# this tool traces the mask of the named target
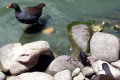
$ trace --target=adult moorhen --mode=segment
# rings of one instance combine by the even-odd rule
[[[26,24],[32,24],[37,23],[39,18],[42,14],[42,11],[45,6],[45,5],[46,4],[42,3],[36,6],[30,7],[28,7],[24,9],[23,8],[22,12],[18,4],[16,3],[12,3],[6,8],[14,8],[15,10],[15,15],[18,21],[19,21]]]

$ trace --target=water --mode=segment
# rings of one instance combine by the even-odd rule
[[[23,44],[30,42],[41,40],[45,40],[49,42],[52,49],[57,53],[61,55],[62,54],[68,54],[69,56],[70,52],[68,46],[69,45],[69,41],[67,37],[66,31],[67,29],[67,25],[73,21],[83,21],[94,20],[98,22],[101,20],[105,20],[109,21],[113,24],[120,21],[120,4],[119,6],[120,0],[80,0],[33,0],[14,0],[14,2],[18,3],[21,9],[24,9],[25,7],[32,6],[36,5],[40,3],[46,3],[46,7],[43,11],[43,15],[40,17],[44,17],[49,16],[49,20],[47,21],[46,28],[49,27],[54,27],[55,31],[53,34],[49,35],[42,34],[42,32],[39,32],[34,34],[30,34],[24,33],[23,28],[25,25],[21,23],[16,20],[14,10],[12,9],[8,9],[6,8],[9,4],[13,2],[13,0],[1,0],[0,3],[0,47],[1,47],[6,44],[11,43],[20,42]],[[109,30],[104,31],[110,33],[117,35],[119,37],[120,37],[119,33]]]

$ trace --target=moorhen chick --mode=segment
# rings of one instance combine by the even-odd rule
[[[42,3],[36,6],[30,7],[28,7],[24,9],[23,8],[22,12],[18,4],[16,3],[12,3],[6,8],[14,8],[15,10],[15,15],[18,21],[20,21],[22,23],[29,24],[33,24],[38,22],[39,18],[42,14],[42,11],[45,6],[45,5],[46,4]]]
[[[79,58],[81,62],[82,62],[84,66],[90,66],[91,68],[91,62],[89,56],[82,51],[81,51],[79,55]]]

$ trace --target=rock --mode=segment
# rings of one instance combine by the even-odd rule
[[[8,80],[54,80],[54,77],[46,73],[40,72],[34,72],[30,73],[24,73],[17,76],[14,76],[7,79]]]
[[[85,78],[85,77],[81,72],[79,75],[73,78],[73,80],[84,80]]]
[[[68,25],[68,31],[67,29],[68,35],[68,37],[71,43],[72,47],[76,50],[77,48],[78,52],[83,51],[84,52],[88,52],[89,50],[89,43],[91,36],[91,28],[89,26],[88,27],[86,23],[76,22],[72,22],[72,23]]]
[[[97,60],[101,60],[109,62],[111,62],[119,60],[119,39],[115,36],[111,34],[100,32],[95,32],[97,33],[93,33],[95,34],[93,35],[91,40],[90,43],[90,48],[92,57],[96,59]]]
[[[72,73],[74,69],[75,71],[76,67],[83,68],[84,67],[82,63],[79,61],[78,62],[78,58],[70,56],[65,55],[61,55],[63,56],[60,56],[53,60],[49,66],[46,72],[52,75],[54,75],[54,74],[63,70],[66,70],[67,69],[71,71]]]
[[[111,63],[111,65],[120,70],[120,60],[119,60],[116,62]]]
[[[86,77],[90,77],[94,74],[94,70],[90,67],[87,66],[87,67],[82,68],[82,74]]]
[[[72,73],[72,77],[73,77],[77,76],[80,72],[81,69],[80,68],[76,68]]]
[[[87,78],[83,79],[86,80],[90,80]]]
[[[70,70],[64,70],[59,72],[54,75],[55,80],[72,80],[72,76]]]
[[[1,48],[0,49],[0,59],[1,63],[0,66],[3,72],[8,72],[10,68],[11,63],[14,56],[14,55],[13,51],[18,49],[18,48],[22,46],[20,43],[12,43],[14,44],[9,44],[4,46]]]
[[[0,73],[0,80],[5,80],[5,74],[1,72]]]
[[[105,72],[102,67],[103,62],[104,63],[107,63],[111,72],[115,78],[116,78],[120,77],[120,70],[117,69],[112,66],[108,63],[104,61],[99,60],[95,62],[92,64],[93,71],[94,70],[97,75],[104,74],[105,74]]]
[[[34,67],[35,67],[35,66],[38,62],[39,59],[39,65],[41,65],[37,67],[41,68],[46,66],[47,67],[49,65],[52,60],[51,59],[53,56],[53,54],[51,50],[48,42],[44,41],[37,41],[35,42],[29,43],[22,46],[23,47],[18,48],[18,50],[14,51],[14,55],[15,54],[13,59],[12,62],[11,66],[10,67],[10,73],[14,75],[17,75],[27,71]],[[47,63],[47,66],[46,65]]]

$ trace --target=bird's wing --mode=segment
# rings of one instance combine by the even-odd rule
[[[42,9],[41,8],[33,7],[28,7],[23,10],[23,11],[28,14],[31,15],[41,15]]]
[[[40,4],[36,6],[30,7],[25,8],[24,11],[26,13],[30,15],[39,15],[37,16],[41,15],[42,11],[42,10],[45,6],[45,4],[43,3]]]

